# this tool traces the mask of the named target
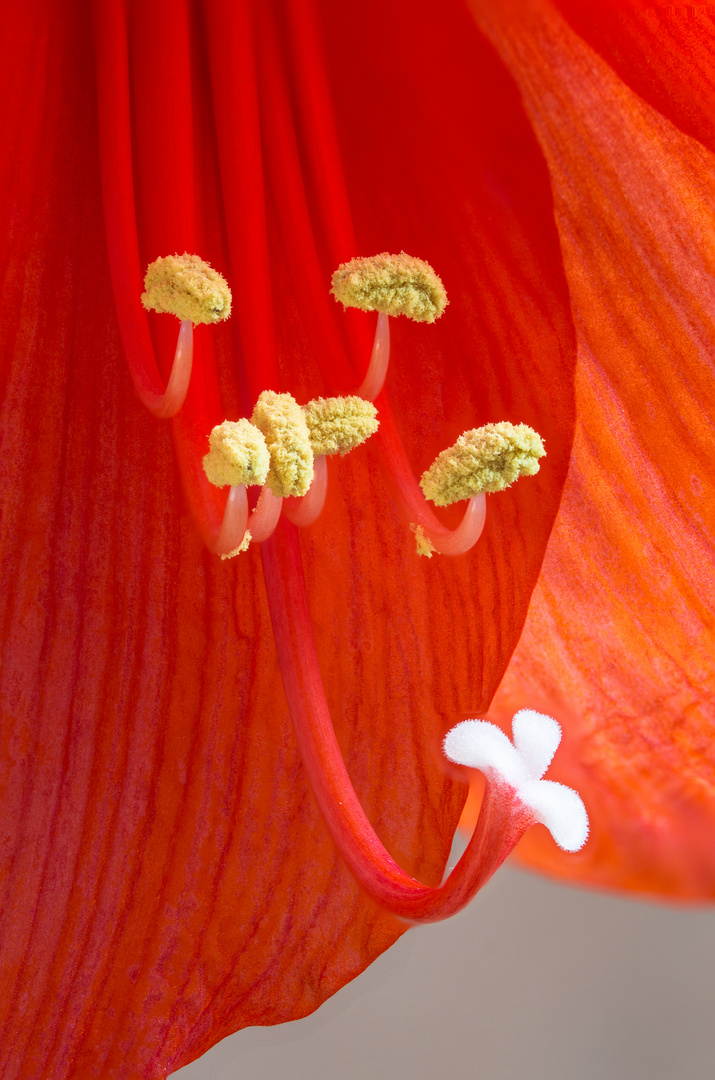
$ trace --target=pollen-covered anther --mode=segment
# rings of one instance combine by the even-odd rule
[[[418,322],[433,322],[443,314],[448,302],[446,292],[441,279],[427,262],[402,252],[398,255],[385,252],[374,256],[355,258],[339,267],[333,274],[331,293],[346,307],[353,307],[361,310],[381,312],[391,316],[404,315]]]
[[[310,434],[304,410],[289,393],[278,393],[268,390],[260,394],[250,421],[264,434],[270,457],[270,465],[266,482],[273,494],[279,497],[306,495],[313,478],[314,453],[311,444]]]
[[[303,408],[308,428],[312,450],[315,455],[323,455],[346,454],[368,439],[378,429],[377,411],[372,402],[353,395],[333,398],[318,398],[310,401]]]
[[[425,497],[441,507],[486,492],[495,492],[505,489],[521,476],[533,475],[539,471],[539,459],[546,454],[539,434],[525,424],[513,425],[507,422],[501,422],[468,431],[461,435],[453,446],[442,452],[422,477],[420,483]]]
[[[529,709],[523,709],[515,714],[512,723],[513,743],[495,724],[479,720],[468,720],[459,724],[448,733],[444,742],[445,755],[452,761],[481,771],[494,783],[505,785],[512,790],[519,803],[533,812],[534,821],[545,824],[558,846],[569,852],[578,851],[585,843],[589,833],[588,819],[583,802],[577,792],[559,783],[542,779],[561,740],[561,726],[552,718]]]
[[[263,485],[266,481],[269,471],[271,460],[266,441],[261,431],[246,419],[235,421],[226,421],[213,428],[209,436],[210,451],[203,459],[204,470],[210,482],[216,486]]]
[[[148,310],[176,315],[180,320],[188,320],[195,324],[211,324],[229,318],[232,301],[231,291],[224,277],[198,256],[186,253],[159,258],[149,265],[145,278],[145,290],[141,298],[143,306]]]

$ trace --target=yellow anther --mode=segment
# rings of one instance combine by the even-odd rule
[[[263,485],[266,481],[270,466],[270,456],[266,441],[261,431],[246,419],[241,419],[235,422],[226,421],[214,428],[209,437],[210,452],[203,458],[203,467],[210,482],[216,486]]]
[[[313,452],[304,411],[290,394],[265,391],[258,398],[251,420],[264,434],[270,457],[270,468],[265,482],[276,496],[302,496],[308,491],[313,477]]]
[[[241,544],[230,552],[221,554],[220,557],[223,560],[232,558],[247,550],[251,541],[251,534],[247,529],[243,537]]]
[[[354,307],[361,310],[383,312],[391,316],[404,315],[416,321],[432,323],[443,313],[448,302],[445,289],[440,278],[429,264],[403,252],[395,256],[386,252],[371,257],[355,258],[339,267],[333,275],[331,293],[346,307]]]
[[[514,425],[502,422],[464,432],[452,447],[442,452],[422,477],[420,483],[426,497],[439,506],[445,506],[483,492],[496,492],[504,489],[521,476],[536,474],[539,470],[538,459],[544,456],[545,452],[541,438],[534,430],[524,424]]]
[[[431,559],[433,554],[437,550],[430,540],[423,527],[419,524],[411,523],[410,528],[415,535],[416,549],[418,555],[425,556]]]
[[[310,437],[311,446],[315,455],[332,455],[338,453],[344,455],[359,445],[376,432],[379,425],[376,408],[371,402],[357,396],[346,396],[330,398],[318,398],[309,402],[303,407]]]
[[[198,256],[186,254],[159,258],[149,265],[145,278],[145,291],[141,296],[142,303],[147,310],[173,314],[182,320],[189,320],[195,324],[206,323],[215,323],[229,317],[231,310],[231,291],[224,277]]]

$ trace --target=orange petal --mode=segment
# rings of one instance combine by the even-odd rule
[[[582,0],[556,0],[556,5],[578,35],[600,55],[626,85],[686,134],[696,138],[711,150],[715,150],[715,12],[710,4],[691,5],[649,0],[600,0],[596,5]]]
[[[715,399],[712,271],[715,264],[715,163],[712,154],[630,90],[547,3],[484,4],[474,1],[473,13],[515,76],[551,173],[558,226],[578,337],[577,428],[567,486],[523,636],[494,706],[498,718],[524,703],[554,714],[567,732],[554,766],[554,778],[579,788],[591,818],[594,836],[579,857],[566,859],[535,833],[523,846],[524,858],[559,875],[588,882],[693,898],[712,897],[715,892],[715,801],[713,631],[713,544],[715,492],[712,463]]]

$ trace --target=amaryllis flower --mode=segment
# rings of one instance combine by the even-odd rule
[[[553,8],[480,3],[472,14],[462,5],[409,4],[152,0],[63,4],[29,0],[4,25],[2,423],[2,837],[3,1077],[157,1077],[179,1068],[238,1026],[283,1022],[309,1013],[392,943],[408,924],[366,892],[336,850],[319,808],[320,774],[303,765],[290,717],[316,702],[318,672],[357,803],[403,874],[438,887],[467,788],[440,753],[446,730],[486,712],[523,628],[532,591],[554,612],[504,692],[551,699],[519,701],[557,715],[566,731],[552,778],[586,791],[596,810],[596,836],[570,865],[573,876],[694,896],[712,893],[712,862],[704,843],[712,811],[704,715],[704,582],[692,559],[706,547],[705,299],[706,150],[678,127],[699,119],[666,80],[629,89],[621,55],[598,58]],[[224,561],[211,550],[227,496],[207,483],[201,466],[213,426],[249,416],[263,390],[289,392],[299,402],[356,392],[368,368],[374,317],[341,309],[328,294],[332,271],[354,256],[405,250],[438,268],[451,304],[435,326],[394,319],[387,391],[378,396],[379,434],[330,469],[325,510],[309,528],[281,523],[274,537]],[[483,536],[467,555],[419,557],[402,495],[407,464],[417,477],[465,430],[505,421],[537,429],[549,454],[539,473],[490,499]],[[145,315],[139,301],[146,264],[182,251],[199,254],[232,284],[231,320],[195,330],[192,378],[181,410],[166,421],[157,392],[170,377],[177,325],[168,315]],[[677,37],[664,35],[668,72],[685,62]],[[572,567],[599,581],[590,612]],[[558,519],[577,413],[579,442]],[[665,532],[645,544],[649,509]],[[525,791],[523,783],[491,780],[492,790]],[[658,611],[657,582],[674,613]],[[461,511],[447,508],[442,521],[453,528]]]

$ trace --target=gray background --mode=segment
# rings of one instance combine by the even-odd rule
[[[713,1080],[715,1076],[715,909],[674,908],[577,890],[505,866],[464,913],[445,923],[413,929],[359,978],[307,1019],[273,1029],[251,1028],[226,1039],[199,1060],[173,1074],[178,1080],[437,1080]]]

